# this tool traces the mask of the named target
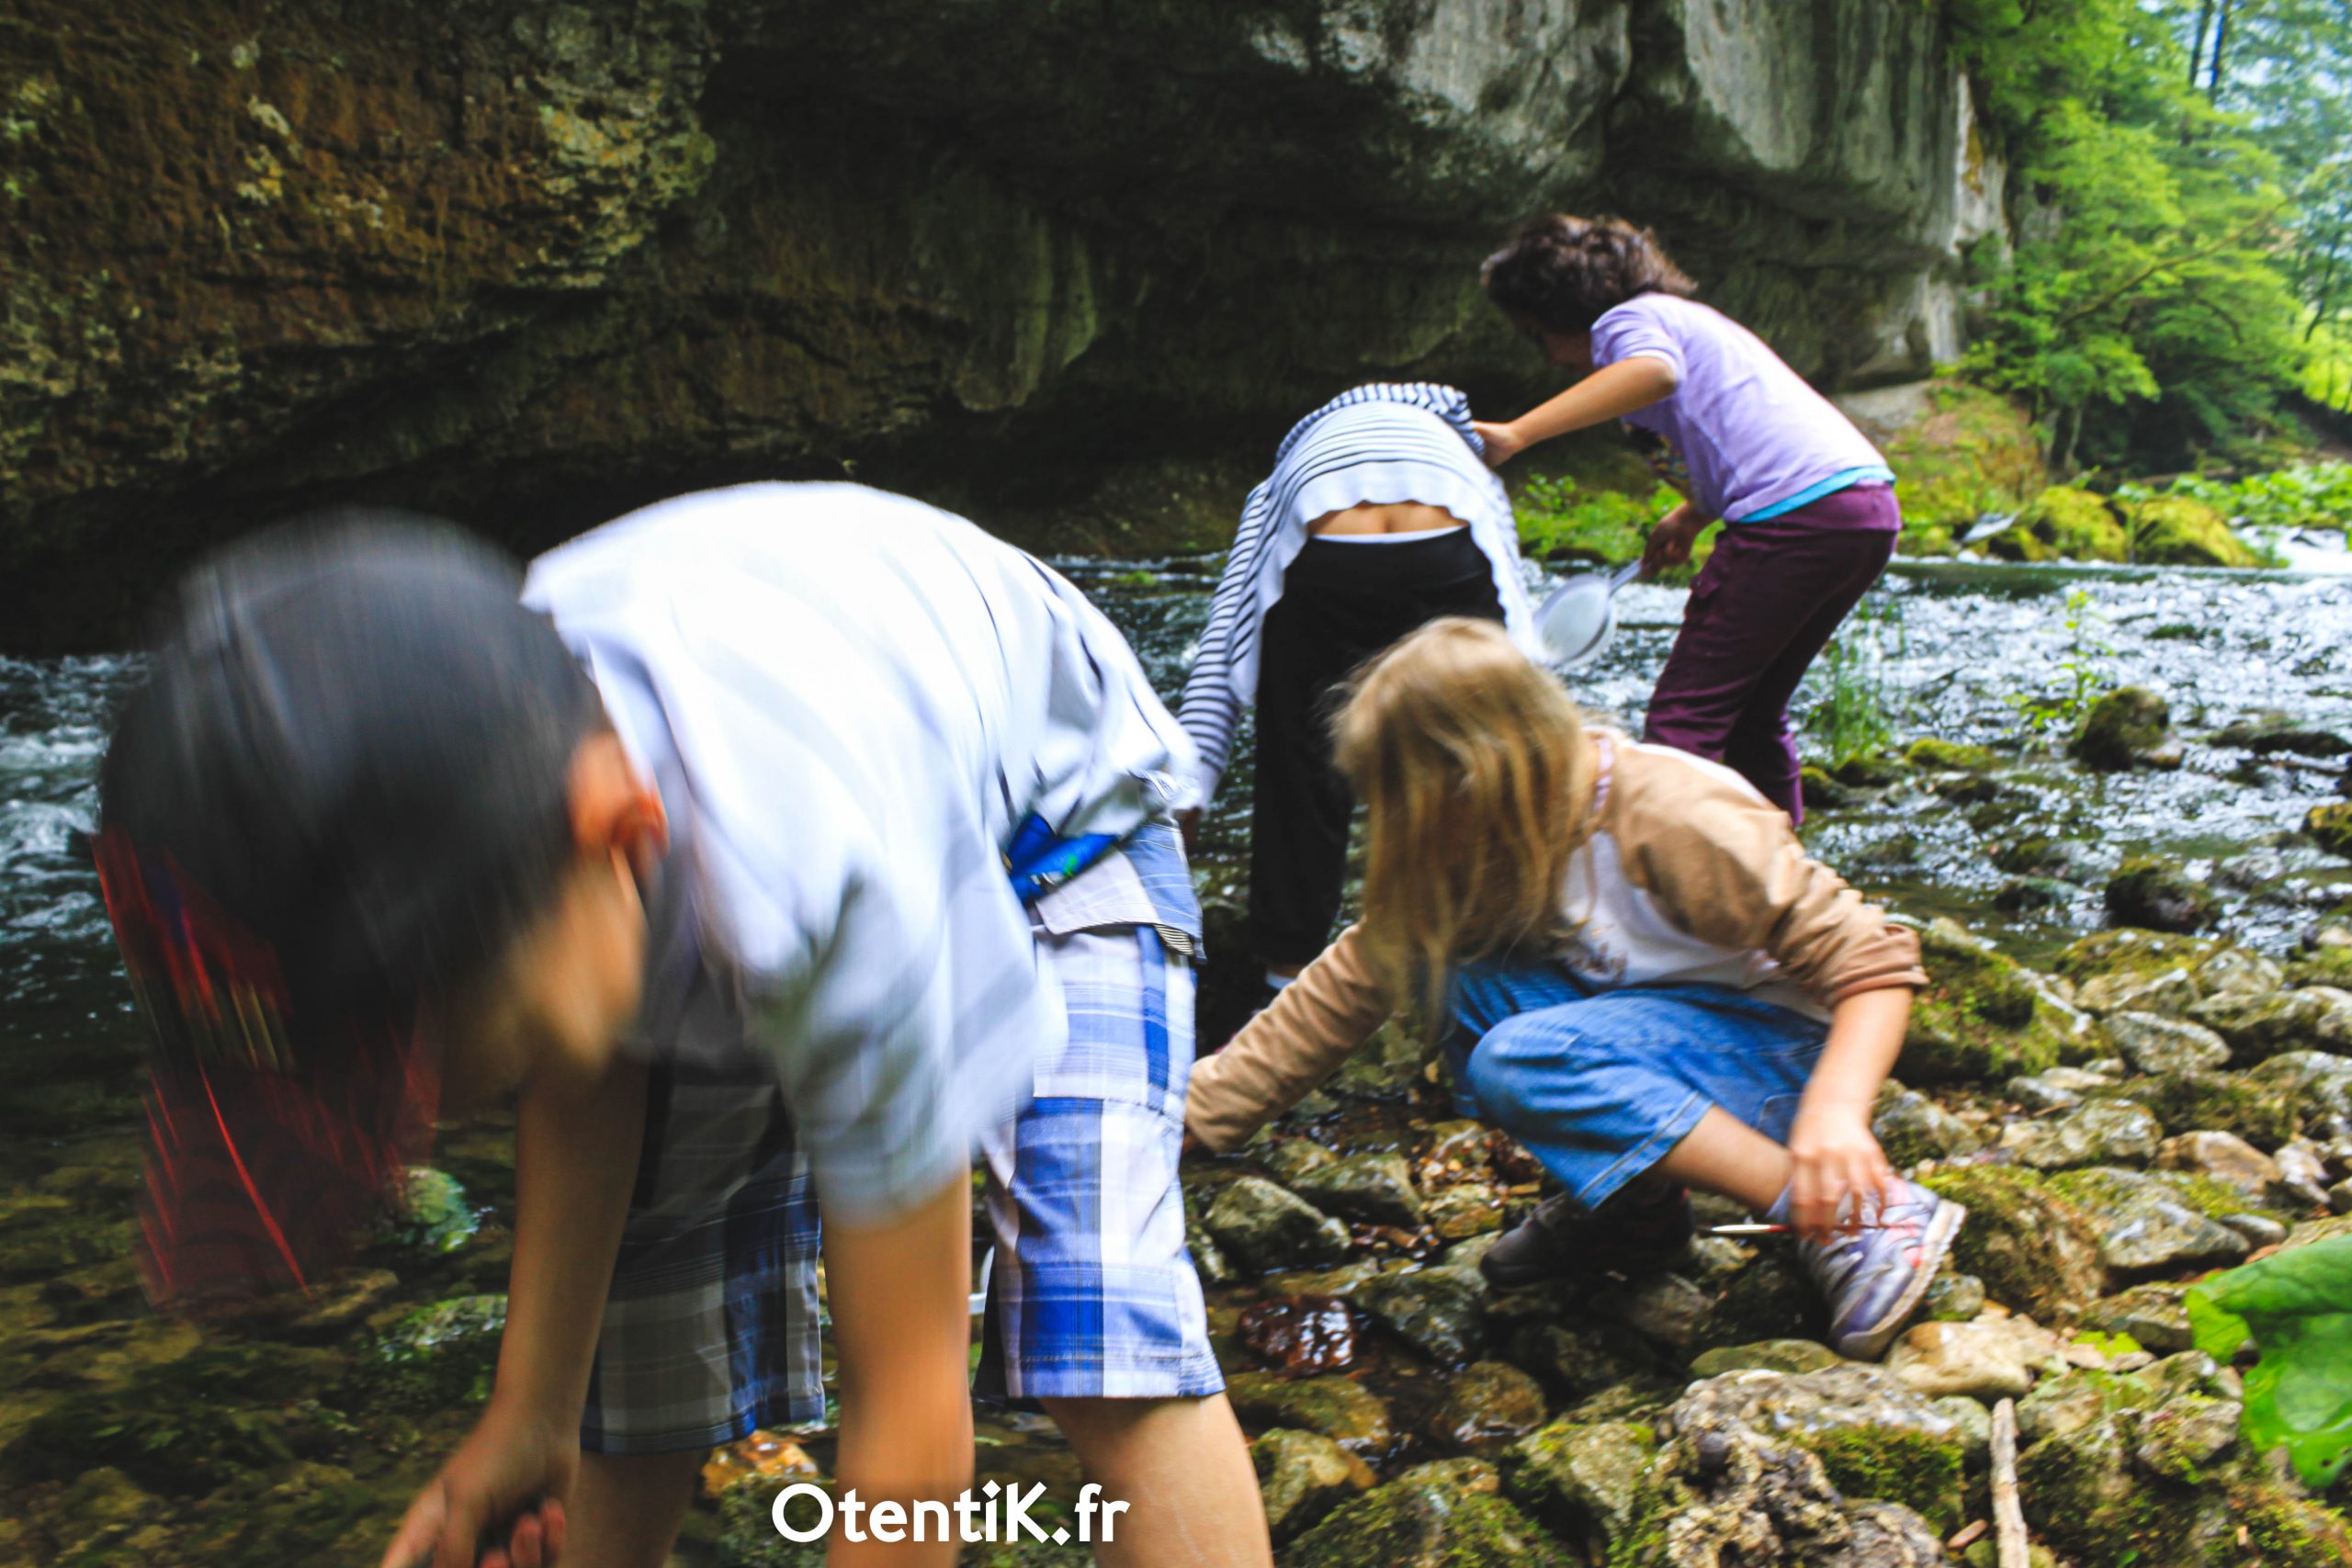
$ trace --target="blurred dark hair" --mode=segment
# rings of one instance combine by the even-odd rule
[[[517,564],[450,524],[394,513],[343,510],[288,523],[214,554],[182,581],[159,615],[148,679],[124,712],[101,773],[101,826],[248,931],[282,972],[297,1052],[350,1024],[411,1021],[419,1000],[465,987],[491,970],[520,931],[551,902],[573,852],[566,789],[578,742],[606,723],[596,691],[545,618],[521,606]]]
[[[1529,220],[1516,231],[1508,243],[1483,262],[1480,277],[1489,299],[1510,316],[1531,319],[1547,330],[1570,334],[1588,332],[1604,312],[1646,292],[1692,298],[1696,286],[1663,252],[1652,231],[1614,217],[1589,219],[1550,213]]]

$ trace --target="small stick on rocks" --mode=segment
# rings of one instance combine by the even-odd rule
[[[2017,1426],[2014,1401],[2006,1398],[1999,1401],[1993,1413],[1991,1441],[1991,1494],[1998,1568],[2030,1568],[2030,1560],[2026,1522],[2022,1512],[2017,1470]]]

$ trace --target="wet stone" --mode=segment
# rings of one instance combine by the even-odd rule
[[[2230,1047],[2219,1034],[2198,1024],[2152,1012],[2109,1012],[2105,1021],[2111,1038],[2135,1071],[2151,1074],[2165,1074],[2214,1069],[2230,1061]]]
[[[1616,1319],[1651,1340],[1679,1350],[1697,1340],[1714,1303],[1715,1296],[1678,1273],[1650,1275],[1602,1292],[1592,1302],[1593,1310]]]
[[[1926,1160],[1940,1160],[1973,1152],[1983,1145],[1983,1137],[1928,1096],[1891,1082],[1880,1092],[1871,1128],[1889,1161],[1899,1169],[1907,1169]]]
[[[1531,1432],[1544,1422],[1547,1409],[1542,1388],[1526,1372],[1503,1361],[1474,1362],[1453,1378],[1445,1401],[1428,1421],[1427,1435],[1442,1446],[1487,1453]]]
[[[2290,1232],[2284,1223],[2264,1214],[2243,1213],[2214,1216],[2217,1223],[2237,1233],[2256,1249],[2282,1244]]]
[[[1259,1359],[1292,1375],[1343,1371],[1354,1362],[1356,1350],[1354,1323],[1346,1303],[1330,1296],[1293,1296],[1258,1302],[1242,1311],[1238,1327],[1243,1342]]]
[[[1273,1542],[1281,1546],[1324,1517],[1340,1502],[1374,1485],[1375,1476],[1364,1461],[1320,1434],[1277,1427],[1264,1433],[1250,1445],[1250,1456],[1259,1479],[1261,1493]]]
[[[2077,1005],[2097,1015],[2128,1010],[2166,1016],[2184,1014],[2201,998],[2192,976],[2186,968],[2177,967],[2149,974],[2118,973],[2095,976],[2077,987]]]
[[[1295,1193],[1322,1212],[1365,1224],[1417,1228],[1422,1220],[1422,1201],[1412,1182],[1409,1167],[1402,1156],[1391,1153],[1356,1155],[1311,1168],[1288,1183]]]
[[[1458,1242],[1501,1232],[1506,1220],[1506,1205],[1492,1189],[1482,1183],[1464,1182],[1433,1191],[1423,1202],[1423,1222],[1442,1239]]]
[[[2003,1088],[2004,1096],[2031,1114],[2071,1110],[2082,1104],[2086,1088],[2105,1087],[2105,1080],[2096,1080],[2076,1069],[2058,1067],[2041,1074],[2011,1077]]]
[[[1922,1179],[1924,1185],[1968,1207],[1968,1217],[1953,1239],[1952,1266],[1982,1280],[1991,1300],[2044,1321],[2065,1321],[2100,1293],[2106,1278],[2094,1222],[2048,1186],[2037,1172],[2015,1168],[1978,1167],[1941,1169]]]
[[[2180,933],[2193,932],[2213,922],[2219,905],[2209,887],[2187,875],[2179,867],[2159,859],[2143,857],[2126,861],[2106,885],[2103,897],[2108,913],[2115,922],[2146,929]]]
[[[1340,1376],[1325,1376],[1294,1381],[1268,1372],[1244,1372],[1227,1380],[1227,1395],[1239,1419],[1252,1426],[1289,1427],[1315,1432],[1360,1455],[1379,1457],[1394,1446],[1395,1437],[1388,1407],[1378,1396],[1355,1381]]]
[[[1583,1400],[1654,1370],[1657,1359],[1645,1342],[1620,1325],[1579,1322],[1572,1325],[1551,1323],[1526,1324],[1515,1332],[1509,1346],[1513,1362],[1532,1372],[1566,1402]]]
[[[1499,1461],[1509,1495],[1543,1524],[1584,1551],[1589,1562],[1605,1562],[1611,1548],[1637,1526],[1644,1486],[1656,1457],[1657,1437],[1649,1425],[1628,1422],[1579,1423],[1562,1421],[1533,1433],[1508,1451]]]
[[[1337,1163],[1338,1156],[1321,1144],[1310,1138],[1295,1137],[1277,1140],[1250,1151],[1254,1160],[1277,1183],[1289,1187],[1306,1175]]]
[[[1983,1310],[1986,1298],[1983,1281],[1969,1274],[1947,1271],[1938,1275],[1930,1283],[1920,1303],[1917,1315],[1922,1322],[1966,1322],[1973,1320]]]
[[[2312,1050],[2335,1053],[2352,1051],[2352,994],[2324,986],[2258,995],[2233,995],[2212,998],[2191,1010],[2192,1020],[2215,1031],[2229,1045],[2236,1061],[2252,1064],[2286,1053]]]
[[[1477,1460],[1455,1460],[1416,1467],[1384,1485],[1343,1504],[1294,1543],[1288,1560],[1294,1568],[1364,1568],[1372,1562],[1403,1568],[1568,1568],[1571,1560],[1541,1527],[1501,1496],[1495,1469]]]
[[[1885,1369],[1913,1391],[1931,1398],[1958,1395],[1981,1400],[2022,1396],[2041,1373],[2063,1369],[2058,1337],[2027,1318],[2009,1317],[1966,1323],[1927,1323],[1915,1325],[1897,1340],[1886,1359]]]
[[[1245,1269],[1260,1272],[1303,1264],[1337,1263],[1350,1255],[1350,1240],[1345,1226],[1272,1182],[1255,1177],[1242,1177],[1224,1186],[1204,1219],[1205,1228],[1232,1259]]]
[[[2170,707],[2164,696],[2142,687],[2126,686],[2102,695],[2095,702],[2068,750],[2089,768],[2101,772],[2120,772],[2139,769],[2175,769],[2180,766],[2183,754],[2179,739],[2170,732]]]
[[[2116,1279],[2132,1280],[2232,1264],[2245,1259],[2252,1250],[2245,1237],[2204,1216],[2162,1179],[2134,1170],[2101,1168],[2068,1172],[2052,1179],[2053,1188],[2091,1217],[2098,1230],[2100,1258]]]
[[[1785,1373],[1811,1372],[1845,1364],[1845,1359],[1826,1346],[1815,1341],[1802,1339],[1775,1339],[1737,1346],[1721,1347],[1704,1351],[1691,1360],[1690,1369],[1695,1378],[1710,1378],[1742,1370],[1761,1370]]]
[[[2278,1162],[2234,1134],[2203,1129],[2168,1139],[2158,1148],[2154,1163],[2157,1168],[2201,1175],[2227,1186],[2249,1199],[2259,1202],[2284,1179]]]
[[[2085,1166],[2143,1162],[2153,1156],[2165,1135],[2162,1122],[2144,1107],[2120,1100],[2089,1103],[2052,1121],[2011,1126],[2004,1134],[2004,1144],[2013,1148],[2021,1163],[2039,1170],[2055,1170]]]
[[[1414,1348],[1441,1364],[1458,1365],[1472,1359],[1483,1343],[1482,1310],[1488,1292],[1484,1278],[1474,1269],[1440,1267],[1384,1274],[1364,1284],[1352,1297],[1354,1303]]]

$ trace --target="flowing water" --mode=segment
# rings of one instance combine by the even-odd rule
[[[1926,735],[1996,748],[2001,761],[1987,784],[1910,772],[1850,808],[1815,813],[1805,832],[1813,849],[1913,916],[1953,915],[2030,959],[2100,922],[2103,872],[2135,852],[2175,856],[2221,895],[2222,930],[2281,953],[2348,894],[2346,866],[2289,837],[2312,805],[2334,798],[2340,763],[2290,756],[2261,760],[2207,742],[2228,721],[2277,709],[2306,728],[2352,733],[2352,576],[1904,564],[1875,592],[1849,630],[1849,684],[1871,694],[1896,743]],[[135,1032],[80,833],[90,826],[105,729],[138,671],[135,659],[105,657],[37,662],[0,660],[0,1439],[70,1394],[118,1410],[188,1393],[188,1342],[146,1318],[123,1258],[133,1173]],[[62,1474],[23,1508],[0,1506],[0,1562],[41,1561],[85,1535],[130,1562],[356,1560],[470,1417],[463,1406],[395,1416],[341,1403],[359,1426],[321,1426],[317,1403],[395,1309],[500,1285],[499,1226],[511,1197],[511,1173],[492,1136],[455,1141],[443,1155],[489,1214],[469,1251],[390,1258],[370,1314],[300,1333],[335,1345],[278,1353],[279,1335],[253,1342],[257,1369],[294,1356],[322,1359],[309,1385],[257,1405],[304,1457],[292,1470],[254,1450],[250,1486],[146,1457],[100,1487]],[[2018,700],[2067,686],[2072,666],[2095,683],[2143,683],[2168,696],[2187,755],[2178,771],[2099,776],[2082,772],[2024,727]],[[1160,691],[1173,698],[1207,609],[1214,561],[1062,562],[1129,634]],[[1637,584],[1620,599],[1620,635],[1600,663],[1573,680],[1588,709],[1633,728],[1682,612],[1683,592]],[[982,1422],[982,1473],[1074,1484],[1075,1463],[1038,1417],[1004,1414]],[[1238,902],[1250,771],[1237,765],[1204,831],[1202,873],[1212,903]],[[2010,877],[1991,858],[1999,846],[2030,835],[2067,845],[2069,884],[2045,884],[2049,908],[2003,914],[1993,902]],[[1407,1427],[1442,1394],[1445,1380],[1371,1341],[1352,1373],[1378,1385]],[[1361,1107],[1334,1130],[1342,1147],[1398,1147],[1416,1136],[1413,1105]],[[1213,1292],[1213,1325],[1237,1335],[1253,1288]],[[2335,566],[2343,557],[2316,550],[2299,565]],[[1826,694],[1819,669],[1798,707]],[[11,1516],[40,1520],[18,1540]]]

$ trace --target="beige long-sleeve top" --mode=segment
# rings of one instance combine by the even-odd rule
[[[1566,968],[1597,990],[1702,983],[1732,987],[1820,1018],[1845,998],[1872,989],[1924,986],[1917,939],[1802,849],[1785,815],[1730,770],[1668,748],[1634,743],[1610,732],[1593,732],[1593,831],[1572,859],[1563,891],[1563,912],[1577,928],[1577,939],[1555,956]],[[1187,1128],[1211,1149],[1231,1150],[1332,1074],[1390,1015],[1390,989],[1366,959],[1359,928],[1351,926],[1222,1050],[1195,1065],[1188,1091]]]

